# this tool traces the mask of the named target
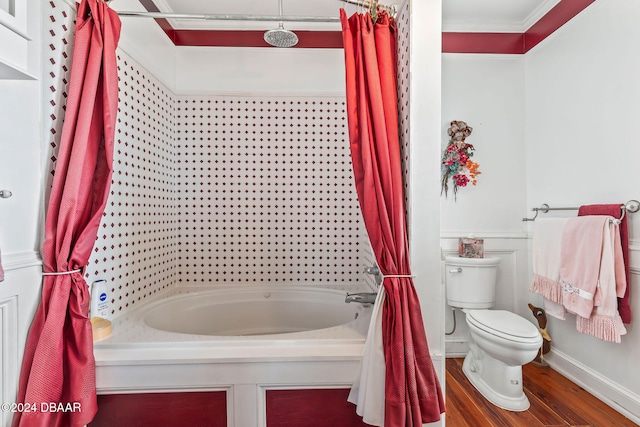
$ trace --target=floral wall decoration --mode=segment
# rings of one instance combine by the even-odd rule
[[[450,138],[449,142],[443,153],[442,160],[441,193],[448,197],[450,179],[453,189],[454,199],[456,199],[459,187],[466,187],[470,182],[473,186],[477,184],[477,177],[481,172],[478,170],[479,164],[470,160],[474,153],[475,148],[464,140],[471,134],[473,129],[463,121],[452,121],[448,130],[448,134]]]

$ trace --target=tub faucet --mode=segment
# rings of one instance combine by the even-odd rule
[[[349,293],[347,292],[345,300],[345,304],[346,303],[356,302],[364,304],[374,304],[377,294],[372,292],[370,293],[366,292],[356,293]]]
[[[364,273],[367,274],[372,275],[375,283],[376,287],[380,286],[383,280],[383,276],[378,266],[374,264],[374,266],[364,268]]]
[[[375,266],[365,267],[364,269],[364,273],[373,275],[377,275],[381,274],[380,270],[379,270],[378,266],[374,265]]]

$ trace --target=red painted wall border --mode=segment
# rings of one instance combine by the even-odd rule
[[[562,26],[596,0],[562,0],[524,33],[514,33],[442,32],[442,53],[448,53],[519,54],[524,54],[534,47]]]
[[[547,37],[573,18],[596,0],[561,0],[557,5],[525,32],[525,53],[534,47]]]
[[[468,32],[442,32],[442,53],[464,53],[487,54],[524,54],[524,34],[520,33],[490,33]]]
[[[174,44],[176,46],[234,47],[273,47],[264,41],[264,31],[258,30],[186,30],[174,29],[165,18],[155,18],[156,22]],[[343,48],[341,31],[316,31],[296,30],[299,41],[294,48]],[[161,12],[152,0],[140,0],[141,5],[149,12]]]
[[[265,31],[257,30],[172,30],[170,31],[164,30],[176,46],[196,46],[219,47],[273,47],[264,41],[264,35]],[[296,30],[295,32],[299,40],[294,48],[342,48],[342,35],[340,31],[308,31]]]
[[[560,0],[560,2],[530,28],[523,33],[444,32],[442,34],[442,53],[508,54],[524,54],[535,46],[595,1],[596,0]],[[255,30],[247,31],[223,30],[175,30],[166,19],[156,19],[156,21],[176,46],[239,47],[272,47],[265,42],[263,38],[264,31]],[[295,31],[299,38],[299,42],[294,48],[342,48],[341,31]],[[140,0],[143,7],[152,13],[160,11],[152,0]]]

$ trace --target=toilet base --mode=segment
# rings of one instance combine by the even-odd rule
[[[522,366],[509,366],[498,360],[489,356],[485,353],[480,353],[481,361],[477,361],[473,351],[470,351],[465,358],[463,364],[463,371],[473,386],[489,401],[495,405],[503,409],[516,412],[525,411],[530,407],[530,403],[523,390],[522,381]]]

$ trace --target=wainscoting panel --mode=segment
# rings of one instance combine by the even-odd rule
[[[5,403],[15,402],[17,385],[20,371],[20,367],[27,333],[32,321],[39,299],[41,283],[41,262],[37,252],[3,253],[3,266],[5,273],[5,279],[0,285],[0,402]],[[6,427],[10,426],[13,415],[12,411],[1,410],[0,415],[0,427]]]
[[[356,406],[346,401],[350,390],[346,388],[328,388],[326,389],[276,389],[266,390],[266,427],[297,427],[301,426],[312,427],[322,427],[326,426],[341,427],[364,427],[368,425],[363,422],[361,417],[356,414]]]
[[[0,395],[1,402],[12,402],[15,398],[15,385],[18,379],[17,373],[19,372],[17,347],[19,334],[18,333],[18,324],[17,295],[13,295],[8,297],[0,299],[0,355],[2,358],[2,369],[0,373],[1,384]],[[3,426],[8,423],[12,415],[11,411],[5,411],[4,407],[0,414]]]
[[[158,427],[172,427],[177,425],[211,427],[224,427],[228,425],[227,414],[227,399],[225,391],[194,391],[190,392],[175,392],[116,394],[98,396],[99,411],[88,427],[101,427],[146,425]]]

